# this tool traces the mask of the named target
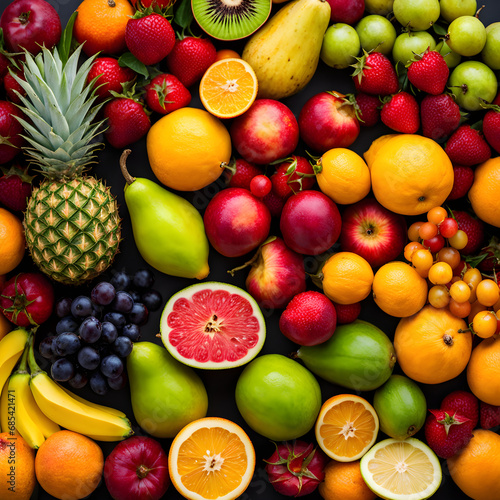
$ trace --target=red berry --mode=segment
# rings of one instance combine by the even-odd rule
[[[313,168],[307,159],[303,157],[294,155],[280,163],[276,166],[276,171],[271,177],[272,184],[274,193],[285,200],[293,194],[304,190],[311,189],[315,182],[315,176]]]
[[[381,104],[379,99],[377,96],[371,95],[362,92],[358,92],[355,97],[355,105],[359,122],[362,127],[371,127],[378,123],[380,116],[380,112],[379,108]]]
[[[187,88],[173,75],[169,74],[160,74],[152,79],[150,83],[145,86],[145,100],[148,107],[154,111],[163,114],[167,114],[175,110],[189,105],[191,98],[191,94]]]
[[[475,165],[487,161],[491,156],[491,149],[481,133],[477,130],[473,129],[470,125],[462,125],[456,130],[448,140],[446,144],[445,151],[452,162],[462,165],[469,166]]]
[[[361,303],[357,302],[352,304],[339,304],[334,302],[335,307],[337,315],[337,324],[346,324],[351,323],[356,320],[359,316],[361,312]]]
[[[461,390],[457,390],[448,394],[441,402],[441,409],[445,408],[452,411],[456,411],[465,417],[470,419],[472,427],[475,428],[477,424],[479,416],[479,402],[476,396],[469,391]]]
[[[482,127],[484,136],[491,147],[498,153],[500,153],[500,106],[495,106],[494,108],[487,111],[483,119],[483,125]]]
[[[23,170],[18,166],[13,165],[9,170],[2,168],[3,176],[0,177],[0,202],[8,208],[15,211],[24,211],[27,205],[27,201],[31,194],[32,187],[31,182],[33,177],[28,175],[27,168]]]
[[[374,52],[366,53],[365,51],[363,56],[357,59],[358,62],[354,65],[355,70],[352,75],[356,90],[362,92],[369,94],[385,96],[396,93],[399,88],[399,84],[396,72],[390,60],[385,56],[378,52]]]
[[[459,230],[463,230],[467,235],[468,239],[467,245],[459,252],[463,255],[470,255],[475,253],[482,247],[484,239],[484,222],[464,211],[454,210],[452,212],[453,216],[457,221]]]
[[[267,176],[263,175],[257,175],[251,179],[250,184],[250,190],[255,197],[262,198],[265,196],[271,191],[272,187],[272,182]]]
[[[410,82],[418,89],[429,94],[434,95],[440,94],[444,91],[449,75],[449,69],[443,56],[438,51],[428,50],[421,57],[419,56],[409,65],[407,75]]]
[[[447,198],[447,201],[455,200],[464,197],[468,192],[473,183],[474,179],[474,172],[472,168],[468,166],[455,165],[453,166],[454,176],[454,181],[452,189],[450,193]]]
[[[446,217],[438,226],[440,234],[445,238],[450,238],[455,235],[458,229],[458,224],[456,220],[450,217]]]
[[[250,190],[250,183],[252,178],[263,173],[262,169],[251,163],[250,163],[243,159],[237,159],[225,168],[224,174],[227,180],[228,187],[238,187]]]
[[[486,429],[490,429],[496,427],[500,425],[500,406],[496,406],[490,405],[481,401],[480,404],[480,424],[481,428]]]
[[[422,134],[426,137],[430,138],[438,142],[442,141],[450,135],[460,124],[461,117],[459,105],[455,101],[449,94],[441,94],[439,95],[429,95],[424,97],[420,105],[420,112],[422,127]]]
[[[101,101],[112,96],[109,92],[113,91],[119,93],[123,91],[122,85],[135,79],[136,75],[132,69],[120,66],[117,59],[110,57],[98,57],[95,60],[87,76],[87,84],[96,78],[94,86],[95,92]]]
[[[23,114],[16,105],[8,101],[0,101],[0,165],[6,163],[14,158],[17,154],[21,152],[21,146],[23,146],[25,141],[21,135],[23,132],[23,127],[15,117],[25,118]]]
[[[381,113],[381,119],[384,124],[397,132],[413,134],[416,133],[420,126],[419,107],[415,98],[407,92],[402,91],[387,99],[382,108]]]

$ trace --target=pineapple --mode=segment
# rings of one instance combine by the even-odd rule
[[[93,83],[86,85],[86,79],[94,58],[88,59],[78,68],[81,44],[63,65],[57,50],[50,51],[45,48],[34,57],[27,53],[24,68],[25,81],[15,78],[28,94],[21,98],[24,112],[29,120],[19,119],[26,131],[26,138],[30,145],[26,150],[32,163],[38,166],[45,179],[33,192],[28,204],[24,219],[26,242],[33,260],[40,270],[59,283],[77,285],[92,279],[109,267],[118,249],[121,236],[120,220],[116,198],[102,181],[83,173],[96,160],[95,151],[103,145],[92,141],[100,131],[102,122],[93,122],[102,104],[94,105],[96,97],[92,89]]]

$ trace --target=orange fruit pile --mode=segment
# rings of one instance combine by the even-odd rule
[[[25,250],[25,240],[23,227],[21,221],[13,214],[4,208],[0,208],[0,275],[4,275],[12,271],[20,264],[24,256]]]

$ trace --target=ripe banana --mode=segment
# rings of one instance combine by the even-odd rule
[[[29,338],[29,332],[23,328],[17,328],[9,333],[0,340],[0,389],[3,389],[4,386],[11,373],[22,354]]]
[[[88,401],[81,398],[77,400],[39,368],[35,360],[32,345],[29,351],[29,362],[31,373],[30,387],[35,400],[41,410],[47,417],[66,429],[83,434],[100,441],[117,441],[125,439],[133,434],[130,421],[126,417],[117,415],[107,410],[90,405]]]
[[[102,405],[86,400],[62,386],[60,386],[63,390],[73,398],[79,402],[100,410],[106,411],[111,414],[120,417],[125,417],[126,419],[126,414],[120,410]]]
[[[9,432],[14,429],[10,429],[8,417],[8,384],[6,383],[3,388],[0,398],[0,429],[4,432]]]

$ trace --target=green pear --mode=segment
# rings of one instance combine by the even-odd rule
[[[195,207],[185,199],[167,190],[151,180],[144,178],[134,178],[128,172],[126,166],[126,160],[131,150],[125,150],[120,160],[120,166],[126,181],[124,193],[131,220],[134,239],[137,247],[144,260],[154,268],[166,274],[178,277],[204,279],[209,273],[208,257],[209,245],[201,215]]]
[[[127,367],[131,396],[132,407],[135,418],[140,427],[150,435],[160,438],[172,438],[186,425],[193,421],[206,416],[208,405],[208,398],[206,390],[202,381],[193,369],[174,359],[165,348],[150,342],[136,342],[131,353],[127,359]]]

